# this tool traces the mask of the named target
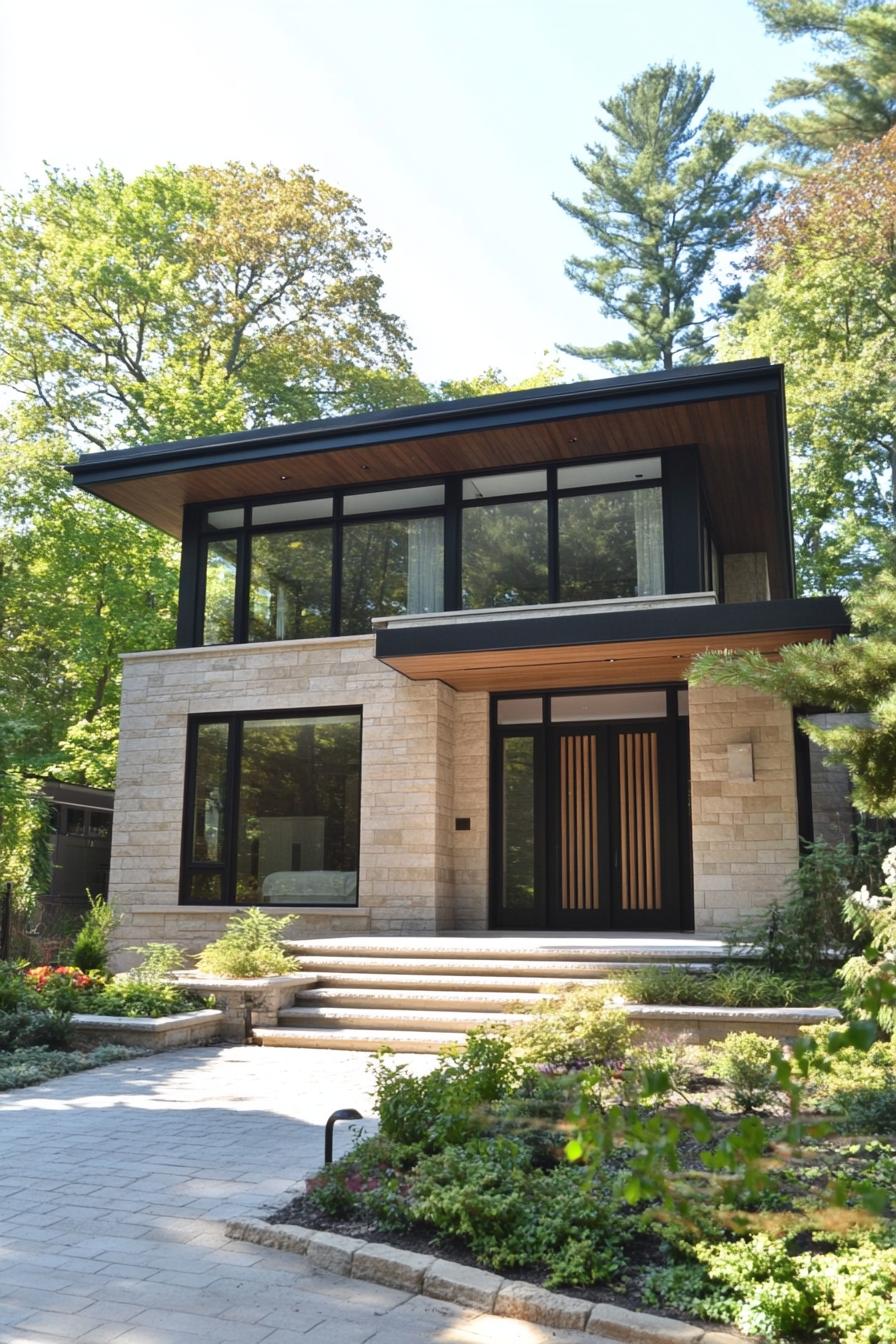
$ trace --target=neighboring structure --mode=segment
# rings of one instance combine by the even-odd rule
[[[48,778],[41,785],[40,796],[49,806],[50,880],[48,890],[41,895],[41,904],[45,911],[65,916],[78,916],[87,909],[88,893],[104,897],[108,895],[114,796],[112,791],[65,783]]]
[[[167,937],[195,947],[216,934],[233,907],[254,903],[302,913],[302,933],[421,933],[442,930],[718,930],[781,895],[797,861],[801,806],[791,709],[745,689],[686,685],[689,662],[703,648],[776,649],[848,629],[839,598],[795,599],[782,368],[750,361],[492,396],[83,457],[71,469],[77,484],[183,539],[178,648],[126,656],[111,888],[126,944]]]

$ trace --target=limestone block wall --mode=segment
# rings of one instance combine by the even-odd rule
[[[798,829],[795,760],[792,717],[790,707],[744,688],[702,685],[689,688],[695,920],[697,932],[724,929],[783,896],[798,861]],[[727,748],[749,743],[752,749],[753,778],[742,777],[743,754]]]
[[[360,706],[363,714],[359,908],[308,909],[295,924],[296,937],[364,932],[416,933],[452,926],[454,915],[455,778],[454,774],[455,691],[437,682],[412,682],[374,659],[372,636],[272,644],[175,650],[125,656],[122,696],[122,722],[109,897],[123,919],[116,935],[121,966],[133,960],[123,949],[154,940],[176,941],[193,952],[219,933],[232,908],[177,905],[188,714],[215,712],[272,711]],[[476,835],[485,843],[484,823]]]
[[[470,931],[485,930],[488,925],[487,896],[489,885],[489,696],[485,692],[458,694],[455,701],[454,790],[454,818],[469,818],[470,830],[453,831],[454,915],[456,928]]]

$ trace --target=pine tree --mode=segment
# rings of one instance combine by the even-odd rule
[[[868,726],[846,724],[825,729],[805,719],[800,722],[807,735],[849,770],[856,807],[877,816],[896,817],[896,565],[892,565],[846,600],[853,624],[853,634],[836,638],[829,644],[818,642],[784,647],[775,663],[758,652],[703,654],[694,661],[688,679],[694,682],[704,680],[726,685],[740,685],[771,694],[796,706],[810,706],[842,712],[862,712],[870,716]]]
[[[714,315],[705,293],[720,254],[737,247],[744,239],[750,215],[766,194],[766,188],[731,168],[744,120],[702,109],[713,83],[713,74],[672,63],[648,68],[601,105],[603,115],[596,118],[607,142],[587,146],[587,156],[572,161],[588,183],[581,204],[554,197],[563,210],[581,223],[596,248],[595,256],[570,258],[565,271],[579,289],[598,298],[603,315],[625,322],[631,328],[628,337],[592,347],[560,346],[563,351],[626,373],[706,362],[712,347],[706,327]]]
[[[779,80],[773,87],[769,101],[772,107],[793,101],[804,103],[802,109],[755,117],[750,125],[750,137],[767,145],[778,170],[795,172],[822,161],[843,145],[871,141],[885,135],[896,123],[896,4],[864,0],[751,0],[768,32],[785,41],[810,36],[827,59],[814,64],[809,76]]]

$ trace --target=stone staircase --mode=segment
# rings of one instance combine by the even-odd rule
[[[526,936],[351,937],[309,940],[288,944],[302,971],[317,975],[315,986],[297,992],[295,1005],[280,1011],[277,1027],[255,1028],[254,1039],[262,1045],[372,1050],[387,1046],[398,1052],[433,1053],[448,1043],[461,1043],[470,1028],[490,1021],[513,1021],[543,994],[567,984],[592,984],[627,966],[677,963],[705,971],[727,955],[723,942],[686,935],[663,937],[580,936],[566,937],[535,934]]]

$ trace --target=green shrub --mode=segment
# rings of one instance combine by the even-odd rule
[[[470,1033],[465,1046],[458,1053],[444,1057],[434,1070],[420,1078],[409,1074],[406,1065],[394,1065],[388,1053],[379,1055],[372,1066],[374,1075],[373,1091],[381,1132],[389,1140],[422,1151],[432,1151],[447,1144],[457,1144],[480,1132],[488,1117],[488,1105],[509,1094],[522,1078],[523,1070],[513,1058],[510,1042],[502,1036],[479,1030]]]
[[[294,922],[295,916],[272,917],[256,907],[239,912],[230,918],[221,937],[206,947],[197,959],[197,967],[203,973],[237,979],[286,974],[297,970],[297,962],[285,950],[282,939],[286,926]]]
[[[350,1153],[320,1171],[306,1183],[306,1197],[311,1206],[332,1218],[343,1219],[351,1217],[362,1220],[369,1219],[379,1227],[394,1230],[406,1228],[411,1221],[406,1195],[407,1173],[419,1156],[419,1149],[395,1144],[380,1133],[357,1144]]]
[[[63,1050],[70,1046],[73,1034],[69,1015],[52,1009],[32,1008],[22,1004],[14,1011],[0,1013],[0,1052],[9,1052],[24,1048],[41,1047]]]
[[[730,1033],[723,1041],[709,1043],[703,1050],[707,1071],[727,1085],[736,1108],[749,1111],[761,1109],[769,1104],[779,1092],[779,1085],[774,1072],[772,1057],[780,1047],[777,1040],[748,1032]]]
[[[208,1006],[205,1001],[171,984],[134,982],[128,979],[117,979],[111,983],[94,988],[85,992],[77,1011],[90,1014],[132,1017],[146,1017],[153,1018],[191,1011]]]
[[[117,918],[102,896],[88,894],[89,908],[74,939],[68,959],[69,963],[84,972],[105,972],[108,966],[109,950],[108,942],[110,933],[117,923]]]
[[[668,966],[646,964],[642,966],[629,968],[613,975],[611,982],[628,1002],[650,1005],[701,1004],[706,1002],[708,974],[691,972],[687,968],[673,964]]]
[[[33,989],[29,986],[24,974],[25,965],[9,962],[0,962],[0,1012],[8,1012],[13,1011],[21,1004],[33,1002],[35,996]]]
[[[633,1231],[630,1218],[618,1214],[605,1185],[583,1169],[565,1165],[546,1170],[531,1167],[525,1147],[511,1138],[472,1141],[422,1159],[411,1175],[408,1198],[411,1217],[432,1226],[439,1235],[461,1237],[479,1261],[499,1271],[532,1264],[546,1267],[546,1285],[600,1283],[618,1275],[624,1266],[624,1248]]]
[[[889,1079],[883,1086],[857,1087],[833,1094],[832,1100],[842,1109],[844,1117],[843,1129],[850,1134],[896,1135],[896,1074],[890,1074]]]
[[[795,982],[766,967],[747,964],[734,964],[723,968],[708,978],[708,1002],[714,1006],[725,1007],[771,1007],[792,1005],[797,996],[797,986]]]
[[[144,984],[158,984],[174,971],[182,969],[185,964],[185,955],[182,949],[174,944],[164,943],[151,943],[132,947],[127,950],[140,954],[141,960],[137,966],[127,973],[127,981]]]
[[[21,1088],[41,1083],[53,1078],[114,1062],[139,1056],[146,1052],[117,1045],[107,1044],[88,1052],[51,1050],[45,1047],[28,1047],[0,1056],[0,1090]]]
[[[731,1322],[736,1314],[737,1300],[733,1293],[712,1281],[705,1267],[699,1263],[683,1263],[649,1269],[641,1280],[640,1295],[646,1307],[669,1308],[709,1321]]]
[[[513,1027],[510,1035],[516,1056],[527,1064],[565,1067],[606,1066],[621,1063],[631,1042],[632,1030],[626,1015],[605,1005],[603,989],[589,986],[564,987],[559,993],[544,996],[530,1012],[528,1020]]]

